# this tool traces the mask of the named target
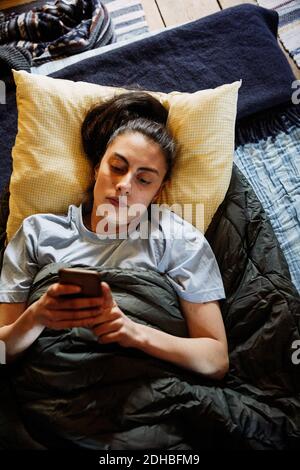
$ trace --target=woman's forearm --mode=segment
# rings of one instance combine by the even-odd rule
[[[221,342],[211,338],[184,338],[173,336],[161,331],[140,324],[139,327],[140,332],[135,347],[152,356],[162,359],[204,375],[214,379],[222,379],[228,370],[228,354],[224,346]]]
[[[40,335],[45,327],[44,326],[35,324],[32,317],[30,307],[24,311],[24,312],[15,322],[9,325],[2,326],[0,329],[0,340],[4,341],[5,345],[6,353],[6,362],[10,362],[17,358],[17,356],[27,349]]]

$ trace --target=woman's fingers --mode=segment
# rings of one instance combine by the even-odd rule
[[[80,297],[82,298],[71,299],[73,298],[67,299],[69,298],[61,298],[63,299],[58,298],[55,303],[49,305],[49,309],[58,310],[56,309],[63,310],[77,310],[93,308],[102,306],[103,302],[103,299],[99,297]]]
[[[101,282],[101,285],[103,293],[103,308],[111,308],[116,305],[115,301],[114,301],[110,287],[106,282]]]
[[[117,305],[113,298],[111,290],[107,283],[101,281],[103,296],[94,298],[86,297],[67,298],[69,294],[80,294],[81,287],[73,285],[65,285],[58,283],[54,284],[48,289],[43,300],[46,326],[55,329],[59,329],[79,327],[95,328],[95,326],[101,327],[107,322],[104,330],[111,328],[107,325],[113,322],[120,317],[120,311],[116,309]]]
[[[99,308],[94,308],[94,309],[71,311],[71,309],[67,314],[66,310],[61,310],[51,311],[51,316],[47,315],[46,326],[53,329],[59,329],[81,327],[89,328],[93,328],[97,324],[99,324],[99,317],[101,314]]]
[[[81,297],[80,294],[81,288],[78,286],[58,284],[54,284],[48,289],[47,294],[50,298],[47,303],[47,307],[51,310],[74,310],[91,308],[102,305],[104,299],[101,297]],[[72,294],[76,294],[76,298],[72,298]]]
[[[101,311],[99,307],[94,307],[94,308],[74,310],[51,310],[50,315],[48,315],[49,320],[57,322],[62,321],[70,321],[68,322],[84,319],[91,319],[91,320],[101,315]]]
[[[109,325],[114,324],[114,329],[117,324],[113,323],[121,317],[117,314],[112,314],[110,320],[103,321],[100,309],[97,308],[84,311],[70,311],[70,314],[66,315],[66,311],[51,311],[54,315],[47,319],[47,327],[55,329],[59,329],[80,327],[91,328],[96,334],[95,329],[97,326],[99,331],[104,327],[105,331],[109,331],[112,326]]]
[[[110,333],[118,331],[121,328],[122,324],[119,317],[117,317],[109,321],[105,322],[101,324],[97,324],[92,328],[95,335],[99,337],[100,338],[104,335]]]
[[[120,340],[119,342],[120,336],[119,331],[113,331],[113,332],[106,334],[102,335],[104,336],[99,336],[98,341],[99,343],[104,344],[114,343],[115,342],[120,344]]]
[[[54,283],[48,288],[47,293],[49,296],[54,297],[58,297],[64,295],[76,294],[80,293],[81,289],[81,287],[76,285],[66,284]]]

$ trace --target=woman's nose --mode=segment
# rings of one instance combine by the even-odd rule
[[[116,185],[116,190],[122,195],[129,195],[131,192],[131,181],[130,177],[126,176],[128,177],[124,177],[121,179],[119,181]]]

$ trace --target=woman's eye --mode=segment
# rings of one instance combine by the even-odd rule
[[[115,172],[120,173],[124,171],[124,169],[116,166],[111,165],[111,169]]]
[[[139,180],[142,184],[146,185],[151,184],[151,181],[148,181],[142,178],[139,179]]]

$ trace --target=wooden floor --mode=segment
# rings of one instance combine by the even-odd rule
[[[173,26],[195,20],[224,9],[241,4],[249,3],[257,5],[256,0],[172,0],[140,0],[143,5],[146,17],[150,30],[160,29],[164,27]],[[284,49],[280,41],[278,41],[290,64],[296,78],[300,80],[300,70],[296,65],[292,59]]]
[[[170,0],[140,0],[144,8],[146,19],[150,29],[152,31],[166,27],[173,26],[181,24],[198,19],[226,8],[245,3],[257,4],[255,0]],[[33,0],[0,0],[0,8],[6,8],[31,2]],[[289,56],[282,46],[281,42],[279,41],[280,46],[284,52],[297,79],[300,79],[300,71],[294,62]]]

